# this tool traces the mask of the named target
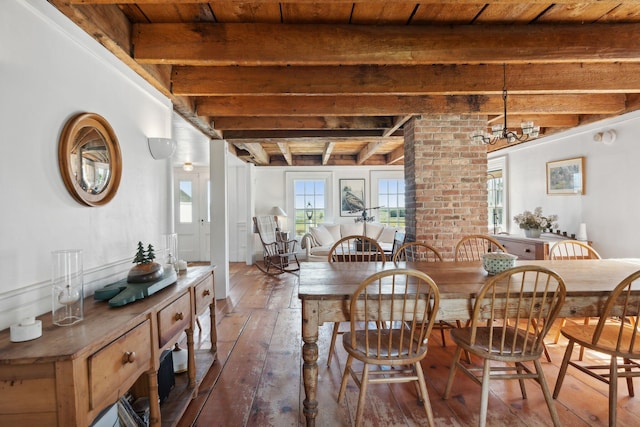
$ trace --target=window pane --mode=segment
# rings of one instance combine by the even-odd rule
[[[192,196],[193,192],[192,187],[192,181],[180,181],[179,184],[180,193],[179,198],[180,198],[179,219],[179,223],[193,223],[193,207]]]
[[[377,220],[378,222],[392,226],[405,227],[405,214],[404,179],[380,179],[378,182],[378,202],[381,207],[378,211]]]
[[[324,180],[294,180],[294,187],[295,209],[295,232],[297,236],[301,236],[308,232],[309,227],[313,227],[320,223],[324,222],[325,216],[325,185]]]

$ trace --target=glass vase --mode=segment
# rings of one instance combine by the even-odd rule
[[[176,263],[178,260],[178,242],[176,233],[163,234],[165,255],[164,260],[164,266],[165,270],[170,268],[177,271],[177,267]]]
[[[83,320],[83,302],[84,298],[83,275],[82,250],[59,250],[52,252],[52,320],[55,325],[62,326],[67,326],[72,325]]]
[[[528,229],[525,229],[525,236],[529,238],[539,238],[541,235],[542,230],[539,228],[532,228]]]

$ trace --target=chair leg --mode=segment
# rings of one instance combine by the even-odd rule
[[[564,327],[566,323],[566,318],[559,319],[560,321],[560,325],[557,331],[555,336],[554,343],[556,343],[557,344],[559,339],[561,335],[561,331],[562,327]]]
[[[626,378],[628,393],[629,397],[633,397],[635,396],[633,384],[633,377],[628,377]],[[624,359],[624,362],[626,366],[624,371],[631,372],[632,372],[632,367],[630,366],[631,362],[630,359]]]
[[[446,323],[444,321],[440,321],[439,328],[440,326],[441,337],[442,343],[442,347],[446,347],[445,336],[445,331],[444,331]]]
[[[453,382],[459,361],[462,352],[462,348],[458,345],[454,354],[452,363],[448,377],[446,386],[443,395],[443,399],[449,399],[451,391]]]
[[[331,341],[329,350],[327,362],[327,366],[330,367],[330,365],[334,351],[336,341],[338,333],[339,327],[339,322],[334,322],[332,333]]]
[[[464,350],[465,360],[468,364],[471,364],[470,356],[468,352],[469,351]],[[462,324],[461,324],[460,320],[456,320],[456,325],[458,328],[462,328]],[[470,325],[469,324],[469,321],[467,321],[466,326]]]
[[[523,399],[527,399],[527,395],[525,385],[524,379],[522,378],[518,378],[521,391],[521,394]],[[521,375],[522,374],[524,369],[523,368],[521,363],[517,362],[516,361],[516,365],[517,373]]]
[[[611,358],[610,367],[609,390],[609,426],[616,426],[617,410],[617,388],[618,372],[617,357],[613,356]]]
[[[584,346],[580,346],[579,355],[579,356],[578,360],[581,361],[583,360],[584,354],[585,349]],[[589,317],[585,317],[584,320],[584,325],[588,325],[590,320],[590,318]]]
[[[349,375],[350,375],[350,370],[353,360],[353,356],[349,355],[347,360],[345,366],[338,397],[338,402],[340,402],[344,396]]]
[[[360,390],[356,414],[355,426],[358,427],[362,424],[362,420],[364,411],[365,400],[367,388],[369,380],[369,364],[365,363],[363,369],[360,387]]]
[[[490,359],[484,359],[483,367],[482,382],[480,415],[479,416],[479,427],[486,427],[486,421],[488,410],[489,391],[490,369]]]
[[[567,345],[565,352],[558,375],[553,394],[553,398],[555,399],[557,398],[565,376],[570,359],[573,351],[574,341],[570,339]]]
[[[539,359],[535,359],[534,364],[538,378],[538,381],[542,389],[543,394],[549,410],[554,426],[558,427],[561,426],[560,420],[547,383],[545,378],[543,369]]]
[[[414,366],[418,379],[418,383],[420,390],[420,396],[426,413],[429,427],[435,425],[434,417],[429,398],[423,371],[420,362],[415,362]]]

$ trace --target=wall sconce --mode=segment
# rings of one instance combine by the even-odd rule
[[[176,142],[169,138],[148,138],[148,146],[151,154],[154,159],[166,159],[171,157],[175,151],[176,147]]]
[[[602,142],[605,145],[611,145],[616,139],[617,135],[615,131],[616,130],[607,130],[605,131],[596,133],[593,137],[594,141],[598,142]]]
[[[192,162],[185,162],[183,165],[183,170],[187,172],[190,172],[194,170],[194,166],[193,166]]]

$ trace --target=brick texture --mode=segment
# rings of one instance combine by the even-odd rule
[[[432,115],[414,117],[404,126],[405,152],[405,179],[406,229],[408,241],[424,241],[436,247],[446,260],[453,260],[455,247],[459,239],[468,234],[486,234],[488,221],[486,180],[487,166],[487,155],[486,146],[472,142],[468,136],[471,131],[483,128],[486,124],[486,117],[477,115]]]

